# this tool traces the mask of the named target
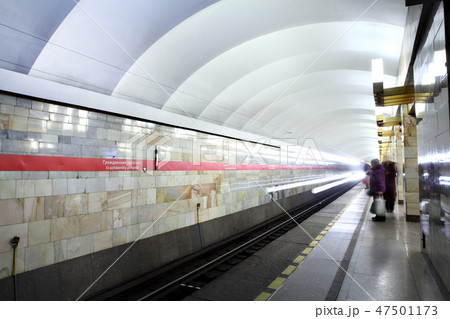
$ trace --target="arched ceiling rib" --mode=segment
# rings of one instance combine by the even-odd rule
[[[303,139],[307,137],[336,144],[337,148],[359,158],[376,157],[377,149],[374,103],[372,95],[371,62],[373,58],[384,58],[386,78],[395,79],[406,14],[403,0],[191,0],[82,0],[78,2],[53,0],[2,0],[0,4],[0,46],[7,49],[0,51],[0,67],[6,69],[132,101],[152,107],[271,137]]]
[[[77,83],[82,87],[99,91],[110,95],[117,84],[127,71],[143,53],[169,31],[193,14],[218,1],[216,0],[191,0],[187,1],[167,0],[152,0],[148,1],[136,0],[102,0],[88,1],[84,0],[79,3],[59,26],[51,38],[51,42],[58,45],[48,44],[48,50],[43,50],[34,64],[29,74],[73,85]],[[65,74],[63,78],[54,78],[54,74]],[[84,79],[80,84],[79,79]],[[69,61],[78,63],[67,63]]]
[[[330,70],[334,68],[370,71],[370,54],[379,47],[386,44],[372,36],[372,41],[367,45],[357,44],[366,41],[364,33],[359,35],[347,34],[326,53],[326,57],[314,63],[321,51],[325,50],[329,44],[343,32],[349,23],[327,23],[298,27],[276,32],[257,38],[235,47],[206,64],[179,86],[179,90],[173,95],[174,99],[168,100],[167,95],[162,97],[167,100],[165,107],[177,108],[178,100],[182,100],[190,109],[194,110],[193,116],[198,115],[203,103],[213,101],[220,105],[232,105],[225,96],[220,100],[215,99],[217,95],[224,92],[230,85],[235,84],[243,77],[250,73],[255,73],[266,66],[281,62],[266,73],[259,72],[258,77],[251,80],[252,84],[239,85],[240,88],[252,87],[261,83],[272,83],[278,79],[284,79],[289,76],[288,72],[293,76],[298,77],[305,72],[311,73],[320,70]],[[386,61],[387,74],[396,73],[396,62],[391,51],[383,50],[383,56]],[[373,32],[376,28],[378,35],[395,32],[386,26],[371,24],[364,28]],[[183,92],[189,92],[195,96],[201,96],[202,100],[191,98],[186,99]],[[322,85],[326,88],[333,78],[321,79]],[[250,92],[243,92],[239,94],[230,94],[231,97],[246,95]],[[401,35],[402,29],[398,28],[397,33]]]

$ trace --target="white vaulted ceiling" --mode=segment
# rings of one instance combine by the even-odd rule
[[[378,156],[374,101],[372,93],[371,59],[384,58],[385,80],[395,80],[402,41],[406,14],[404,0],[120,0],[1,0],[0,5],[0,67],[9,71],[99,93],[183,116],[277,139],[297,139],[312,138],[317,142],[361,159]]]

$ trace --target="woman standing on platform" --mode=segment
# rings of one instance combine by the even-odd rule
[[[371,159],[370,182],[370,193],[374,199],[371,210],[374,214],[375,203],[375,199],[382,196],[385,191],[385,174],[383,166],[380,163],[378,159]],[[378,215],[372,218],[375,221],[385,221],[386,219],[383,212],[383,216]]]
[[[385,200],[386,211],[392,213],[394,209],[396,198],[396,180],[397,172],[396,163],[391,161],[391,156],[386,154],[385,160],[382,164],[384,168],[385,172],[385,184],[386,188],[383,195]]]

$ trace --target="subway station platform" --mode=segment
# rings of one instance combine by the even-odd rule
[[[359,301],[414,301],[431,300],[436,301],[447,300],[439,288],[440,282],[433,273],[421,251],[421,238],[420,223],[406,222],[402,206],[396,205],[394,213],[386,213],[388,219],[384,222],[374,222],[369,211],[372,200],[359,185],[360,189],[347,205],[292,263],[290,272],[287,267],[285,272],[273,282],[272,287],[276,289],[272,294],[262,293],[257,300],[289,301],[329,301],[333,300],[342,301],[348,300]]]

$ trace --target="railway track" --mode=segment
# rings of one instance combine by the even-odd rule
[[[90,300],[181,300],[198,290],[227,271],[272,242],[327,205],[352,188],[354,183],[341,188],[336,192],[328,196],[317,199],[314,203],[309,203],[307,207],[303,206],[289,212],[290,217],[285,214],[275,220],[270,221],[248,232],[221,245],[216,245],[208,250],[197,253],[170,265],[107,291],[88,298]]]

